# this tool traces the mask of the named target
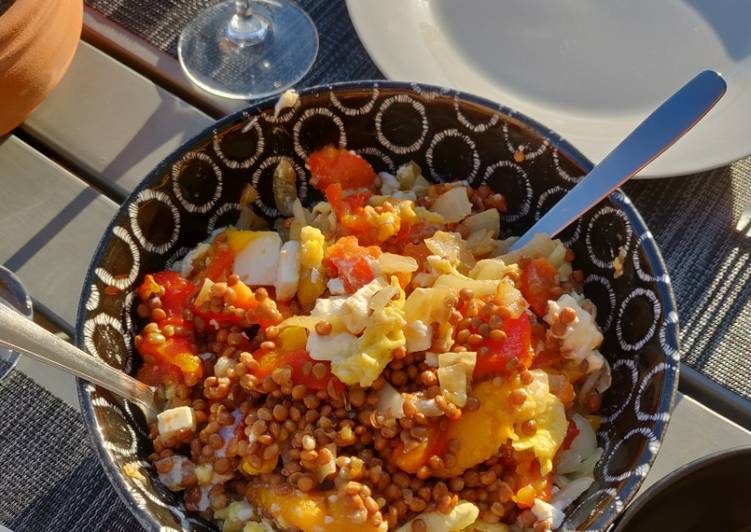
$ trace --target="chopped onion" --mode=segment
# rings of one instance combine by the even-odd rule
[[[299,202],[297,188],[297,175],[290,161],[286,157],[282,157],[277,165],[272,178],[272,190],[275,203],[277,208],[282,215],[287,216],[293,215],[293,205],[296,201]]]
[[[474,267],[476,261],[459,233],[441,231],[437,231],[433,236],[425,240],[425,244],[432,253],[446,259],[453,265],[462,265],[468,268]]]
[[[214,366],[214,376],[219,377],[225,377],[229,369],[234,369],[236,365],[236,362],[233,358],[225,356],[221,356],[216,362]]]
[[[491,233],[493,238],[498,238],[500,231],[500,215],[498,209],[492,208],[470,216],[463,220],[459,227],[462,229],[467,231],[467,233],[462,232],[462,234],[470,234],[484,230],[489,230]]]
[[[376,406],[376,411],[381,414],[388,417],[394,417],[398,419],[404,417],[404,412],[403,408],[404,400],[403,395],[387,382],[378,393],[379,400]]]
[[[509,279],[505,278],[498,283],[498,286],[496,292],[496,302],[497,304],[508,308],[511,312],[511,317],[515,319],[517,318],[527,309],[528,305],[522,294]]]
[[[575,452],[584,459],[587,458],[594,453],[597,448],[597,444],[596,435],[591,425],[585,418],[578,414],[574,414],[571,419],[574,421],[579,432],[572,442],[569,449]]]
[[[205,278],[202,286],[194,302],[194,306],[200,307],[204,303],[210,300],[211,296],[210,292],[212,287],[214,283],[209,278]]]
[[[418,399],[414,401],[414,405],[417,411],[421,413],[427,417],[438,417],[444,414],[440,407],[436,404],[435,399],[426,399],[418,395]]]
[[[378,264],[382,273],[410,273],[415,271],[419,268],[416,260],[412,257],[385,252],[378,259]]]
[[[333,457],[330,461],[325,464],[319,466],[315,468],[314,473],[319,483],[324,481],[327,477],[335,473],[336,473],[336,466],[337,448],[335,444],[330,444],[325,446],[331,453]]]
[[[460,186],[451,189],[440,195],[434,202],[432,206],[432,210],[438,213],[445,219],[446,223],[454,223],[459,222],[471,214],[472,206],[467,195],[467,188]]]
[[[476,297],[483,297],[495,293],[500,281],[492,280],[478,280],[456,275],[449,274],[441,275],[435,282],[434,287],[449,287],[456,292],[458,292],[465,288],[471,290]]]
[[[477,353],[475,352],[464,351],[466,352],[448,352],[438,355],[438,364],[441,368],[459,364],[462,366],[468,379],[472,377],[476,363]]]

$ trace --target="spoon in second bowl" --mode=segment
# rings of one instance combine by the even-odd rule
[[[653,112],[535,224],[511,246],[511,250],[517,250],[529,242],[536,233],[544,233],[552,237],[564,229],[670,147],[702,119],[726,92],[726,84],[720,73],[707,69],[696,76],[663,103]]]

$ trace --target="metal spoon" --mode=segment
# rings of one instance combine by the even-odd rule
[[[153,421],[162,408],[155,389],[108,365],[102,360],[88,354],[43,328],[5,305],[0,304],[0,345],[21,353],[84,379],[134,403],[142,409],[148,421]]]
[[[726,92],[726,83],[720,74],[710,69],[700,73],[663,103],[597,165],[551,209],[520,238],[511,246],[511,250],[517,250],[529,242],[536,233],[544,233],[552,237],[564,229],[671,146],[701,120]]]

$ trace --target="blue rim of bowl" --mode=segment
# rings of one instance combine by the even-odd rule
[[[0,264],[0,287],[5,286],[8,291],[14,297],[15,301],[11,301],[2,298],[0,293],[0,304],[4,304],[3,301],[7,302],[16,310],[23,315],[30,319],[33,319],[33,307],[31,299],[23,283],[15,273]],[[4,379],[15,366],[20,356],[18,352],[2,348],[2,349],[10,354],[9,359],[0,365],[0,380]]]
[[[419,94],[430,93],[452,97],[499,112],[526,129],[549,141],[553,148],[562,153],[586,174],[593,168],[593,163],[559,134],[528,116],[496,102],[475,95],[452,89],[423,83],[383,80],[360,80],[307,87],[298,91],[300,97],[319,94],[325,91],[358,90],[378,88],[401,89]],[[274,106],[280,96],[276,95],[259,101],[217,120],[185,142],[157,165],[139,184],[122,203],[104,232],[87,271],[79,300],[76,328],[76,344],[83,350],[83,327],[86,313],[85,298],[93,277],[95,268],[103,256],[106,237],[112,232],[123,209],[134,201],[136,197],[154,177],[163,175],[186,152],[200,144],[215,131],[245,117],[255,115]],[[144,508],[137,503],[118,469],[111,460],[96,424],[94,409],[86,389],[88,382],[77,378],[78,397],[87,431],[107,477],[121,499],[145,529],[157,531],[161,527]],[[626,214],[636,235],[650,235],[639,242],[657,278],[664,278],[667,282],[658,282],[656,289],[664,303],[664,316],[673,315],[677,317],[677,307],[664,260],[642,217],[626,194],[617,188],[608,198]],[[620,509],[612,505],[600,511],[597,524],[604,530],[611,525],[636,494],[643,478],[636,481],[628,483],[618,495],[622,503]],[[670,393],[663,393],[660,403],[660,412],[672,412],[678,384],[679,363],[674,374],[666,374],[665,387]],[[680,349],[678,319],[666,322],[666,326],[676,340],[676,349]],[[658,441],[662,441],[670,419],[657,424],[654,435]],[[646,462],[651,467],[656,457],[654,452]]]

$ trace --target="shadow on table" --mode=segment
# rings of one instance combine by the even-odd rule
[[[65,205],[19,249],[5,261],[4,265],[13,271],[18,271],[31,260],[48,242],[65,229],[67,225],[88,208],[100,195],[100,190],[119,203],[130,193],[131,184],[120,183],[121,179],[131,168],[153,152],[155,148],[175,140],[175,132],[164,124],[161,117],[177,115],[181,110],[174,99],[163,99],[137,131],[133,135],[131,139],[98,175],[82,176],[96,187],[87,186]],[[181,143],[189,137],[187,133],[179,132],[176,140]],[[115,176],[110,179],[101,176]],[[104,226],[100,230],[104,232]]]

